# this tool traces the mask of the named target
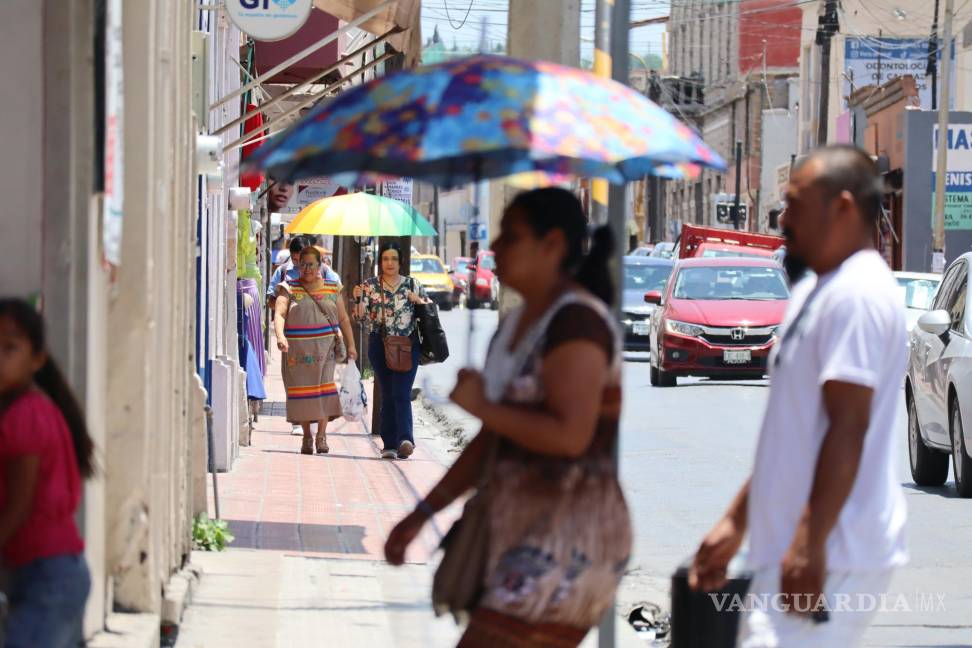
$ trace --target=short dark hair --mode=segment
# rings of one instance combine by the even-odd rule
[[[819,147],[797,163],[795,170],[799,169],[812,160],[820,160],[822,168],[815,181],[823,188],[829,201],[843,191],[848,191],[852,195],[859,210],[870,223],[877,223],[881,216],[884,191],[883,179],[871,157],[859,148],[844,144]]]
[[[379,263],[382,256],[386,251],[393,250],[397,252],[399,261],[401,263],[403,259],[403,254],[402,249],[399,243],[395,241],[387,241],[379,247],[378,253],[378,257]]]
[[[305,237],[299,234],[290,241],[289,248],[291,255],[295,254],[299,254],[308,246]]]

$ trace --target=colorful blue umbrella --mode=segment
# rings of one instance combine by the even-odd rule
[[[575,68],[544,62],[530,62],[494,55],[479,55],[413,70],[397,72],[346,91],[316,109],[254,154],[250,164],[270,171],[275,177],[293,180],[315,176],[333,176],[352,171],[414,177],[449,187],[477,180],[538,171],[558,176],[600,177],[618,183],[656,174],[677,178],[696,165],[723,170],[726,163],[687,126],[631,88]]]

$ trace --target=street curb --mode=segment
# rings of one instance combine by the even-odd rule
[[[422,407],[429,415],[433,420],[436,429],[440,436],[445,437],[451,444],[453,450],[458,451],[465,447],[470,440],[466,438],[465,432],[463,426],[457,421],[447,414],[443,408],[433,402],[425,396],[421,396],[418,400]]]
[[[89,648],[157,648],[160,644],[160,618],[157,614],[145,613],[109,613],[106,618],[104,630],[94,635],[85,645]]]
[[[190,605],[202,574],[202,569],[190,563],[184,568],[171,577],[163,590],[161,622],[164,625],[178,626],[186,609]]]

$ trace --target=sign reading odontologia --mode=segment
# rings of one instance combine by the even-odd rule
[[[227,12],[235,25],[242,31],[259,41],[271,41],[283,39],[295,33],[308,19],[312,6],[312,0],[225,0]]]
[[[945,202],[945,230],[972,230],[972,124],[953,124],[949,123],[947,135],[947,162]],[[932,221],[934,221],[935,183],[935,174],[937,170],[938,148],[938,130],[937,125],[933,130],[932,152]]]
[[[849,96],[853,90],[869,85],[880,85],[893,78],[909,75],[915,77],[922,109],[930,109],[932,104],[931,81],[926,72],[928,61],[928,39],[909,38],[846,37],[845,45],[844,95]],[[955,64],[953,56],[952,67],[952,79],[955,78]],[[938,65],[941,70],[940,59]]]

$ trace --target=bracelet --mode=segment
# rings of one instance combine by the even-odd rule
[[[429,504],[427,500],[423,499],[416,504],[415,510],[423,514],[428,518],[432,518],[436,513],[435,509]]]

